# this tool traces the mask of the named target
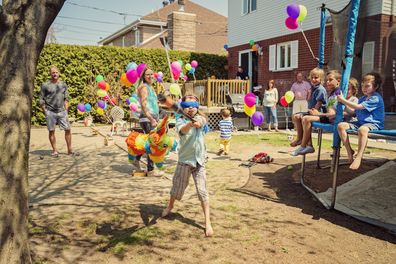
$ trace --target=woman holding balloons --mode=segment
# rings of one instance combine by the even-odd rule
[[[274,80],[269,80],[268,83],[266,90],[264,92],[263,104],[265,108],[266,119],[268,126],[268,131],[271,131],[271,119],[272,117],[272,122],[274,126],[275,131],[279,132],[278,127],[277,112],[276,108],[279,96],[278,97],[278,92],[277,88],[274,87]]]
[[[141,78],[142,82],[138,89],[138,95],[140,102],[142,111],[140,117],[140,125],[143,130],[146,134],[156,127],[159,119],[159,109],[157,96],[155,91],[153,87],[154,79],[154,74],[152,70],[146,67],[141,74]],[[147,154],[147,168],[148,176],[159,176],[160,172],[154,171],[154,165]],[[141,170],[140,166],[140,162],[141,156],[137,156],[135,161],[133,163],[137,170]]]

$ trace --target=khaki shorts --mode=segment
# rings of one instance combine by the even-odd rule
[[[308,104],[307,100],[294,100],[293,103],[293,108],[292,113],[295,114],[301,112],[307,112],[308,110]]]
[[[55,128],[57,124],[64,130],[70,130],[70,124],[68,119],[68,115],[66,110],[63,111],[58,113],[50,111],[51,110],[46,110],[46,115],[47,127],[49,131],[55,131]]]

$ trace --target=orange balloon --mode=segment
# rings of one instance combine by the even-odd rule
[[[105,90],[108,91],[110,89],[110,85],[107,83],[106,82],[106,86]]]
[[[122,84],[127,87],[130,87],[132,85],[129,81],[126,76],[126,73],[123,73],[121,76],[120,80],[121,84]]]

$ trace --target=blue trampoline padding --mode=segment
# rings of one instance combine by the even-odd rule
[[[374,134],[381,135],[385,136],[396,137],[396,130],[394,129],[392,130],[371,130],[370,129],[369,134]],[[357,133],[357,130],[352,129],[348,129],[347,132],[348,133]]]
[[[323,123],[319,122],[312,122],[312,127],[316,128],[321,129],[328,132],[334,132],[335,130],[334,124]]]

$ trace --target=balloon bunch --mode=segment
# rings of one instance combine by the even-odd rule
[[[244,98],[244,111],[250,118],[251,116],[252,123],[256,126],[261,126],[264,121],[264,115],[260,111],[256,111],[256,104],[257,102],[256,95],[252,93],[247,93]]]
[[[280,98],[280,104],[285,107],[287,107],[294,99],[294,93],[291,91],[289,91],[285,93],[285,95]]]
[[[108,100],[108,92],[110,88],[110,85],[105,81],[103,76],[101,75],[97,75],[96,78],[97,85],[98,89],[96,93],[99,97],[105,98],[105,100]]]
[[[298,28],[298,23],[303,21],[307,15],[307,9],[305,6],[301,5],[293,4],[291,4],[286,7],[286,11],[289,16],[286,18],[285,23],[286,27],[289,29],[293,30]]]
[[[127,87],[129,87],[135,84],[139,78],[146,67],[146,64],[142,63],[138,65],[134,62],[130,62],[126,67],[126,72],[121,75],[120,80],[121,84]]]
[[[159,72],[154,73],[154,77],[156,78],[157,82],[162,83],[163,81],[163,74],[160,70]]]
[[[96,114],[103,115],[105,110],[106,110],[107,106],[106,102],[103,100],[99,100],[97,104],[98,107],[96,111],[98,113]]]
[[[90,113],[89,112],[91,111],[92,107],[89,103],[83,104],[84,103],[79,103],[77,106],[78,114]]]
[[[132,112],[140,112],[141,110],[141,109],[137,94],[132,94],[132,96],[126,99],[126,102]]]
[[[250,40],[249,43],[250,47],[251,45],[251,49],[253,52],[257,52],[261,47],[259,44],[254,42],[254,40]]]
[[[306,18],[307,12],[307,10],[305,6],[296,4],[292,3],[294,4],[289,4],[286,9],[288,16],[285,21],[285,24],[288,29],[293,30],[297,29],[299,25],[299,21],[300,23]]]

